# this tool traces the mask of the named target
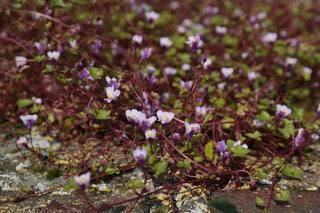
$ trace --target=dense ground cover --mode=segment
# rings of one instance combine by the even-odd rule
[[[0,70],[1,120],[2,132],[10,133],[15,138],[20,149],[26,149],[41,162],[37,167],[44,169],[55,167],[62,156],[68,156],[69,164],[61,172],[70,180],[66,188],[79,188],[79,193],[89,185],[89,179],[110,178],[137,167],[144,171],[144,177],[122,183],[137,194],[137,201],[151,192],[146,180],[154,178],[161,182],[163,192],[168,193],[171,209],[175,206],[173,197],[179,192],[182,184],[189,183],[200,185],[210,200],[214,191],[237,188],[246,182],[254,189],[256,179],[270,178],[265,172],[266,168],[275,167],[269,199],[265,202],[257,196],[257,204],[268,208],[271,198],[283,201],[290,200],[289,190],[273,191],[276,176],[280,174],[300,179],[303,171],[288,164],[294,155],[302,161],[315,161],[310,145],[319,143],[320,91],[319,54],[319,4],[312,1],[295,1],[290,4],[285,1],[128,1],[36,0],[32,3],[17,0],[4,2],[1,6],[1,55]],[[62,143],[61,150],[43,155],[32,143],[31,130],[33,126],[43,127],[43,134],[55,134],[56,140]],[[96,141],[95,146],[81,150],[81,154],[74,154],[66,149],[71,146],[84,144],[88,141]],[[23,138],[10,127],[22,126],[31,133]]]

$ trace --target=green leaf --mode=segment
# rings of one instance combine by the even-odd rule
[[[276,166],[276,168],[281,168],[284,160],[284,158],[275,157],[273,160],[272,164]]]
[[[51,72],[53,71],[53,66],[52,65],[48,65],[48,63],[43,71],[42,69],[42,73]]]
[[[265,206],[264,205],[264,201],[265,203],[264,199],[257,196],[256,199],[256,204],[261,207]]]
[[[294,168],[294,167],[286,165],[280,172],[285,175],[291,177],[299,179],[302,179],[302,170]]]
[[[136,178],[134,179],[130,179],[128,183],[125,185],[127,189],[128,188],[135,189],[144,188],[145,186],[145,185],[143,182],[142,183],[140,178]]]
[[[255,131],[254,133],[246,133],[245,135],[248,137],[259,140],[260,142],[261,140],[261,136],[262,136],[259,131]]]
[[[68,191],[68,192],[73,189],[75,190],[79,188],[79,187],[75,182],[73,177],[72,177],[68,179],[67,183],[64,187],[64,189]]]
[[[234,154],[235,155],[233,156],[244,157],[251,151],[248,149],[243,149],[241,145],[239,145],[235,147],[231,147],[231,150]]]
[[[210,159],[212,160],[213,158],[213,141],[210,141],[210,143],[209,141],[205,147],[205,156]]]
[[[105,174],[107,175],[120,174],[120,172],[118,168],[113,166],[112,164],[108,164],[107,169],[106,167]]]
[[[178,161],[177,166],[181,168],[186,168],[191,169],[191,161],[187,159],[185,160],[182,162],[183,161]]]
[[[277,200],[282,201],[290,201],[290,191],[288,190],[281,190],[280,193],[282,194],[276,194],[276,196]]]
[[[153,156],[152,154],[149,158],[148,162],[151,164],[157,159],[157,155],[155,153]]]
[[[29,99],[21,99],[17,101],[17,104],[20,108],[25,107],[32,104],[32,101]]]
[[[234,125],[234,119],[229,117],[227,117],[223,119],[222,118],[221,122],[231,122],[229,123],[223,124],[222,127],[226,129],[227,129]]]
[[[90,67],[90,72],[91,76],[95,79],[100,79],[104,72],[103,73],[103,69],[94,67]]]
[[[50,7],[66,7],[66,6],[63,0],[51,0],[50,5]]]
[[[255,176],[261,179],[266,179],[270,177],[265,173],[264,173],[262,168],[255,168],[255,173],[254,171]]]
[[[164,172],[166,171],[167,166],[167,162],[164,160],[162,160],[156,163],[156,164],[151,167],[155,170],[156,170],[156,174],[159,175]]]
[[[201,156],[197,156],[199,157],[195,157],[194,160],[194,161],[198,163],[198,162],[202,162],[203,161],[203,157]]]
[[[218,201],[215,201],[209,202],[209,206],[212,206],[218,210],[219,210],[224,213],[237,213],[237,209],[234,205],[229,203],[225,198],[221,197],[220,198],[219,196]]]
[[[273,119],[273,115],[272,117],[268,112],[264,111],[262,111],[260,115],[258,116],[258,120],[259,119],[263,122],[265,123]]]
[[[294,124],[293,126],[293,121],[287,119],[283,119],[285,126],[283,129],[279,129],[279,130],[284,136],[288,138],[292,135],[294,135],[295,131]]]
[[[111,112],[110,110],[106,110],[102,109],[101,111],[100,109],[98,116],[97,114],[96,119],[107,119],[109,116]]]
[[[218,109],[222,109],[223,108],[225,104],[225,100],[221,98],[219,99],[218,100],[214,102],[214,106]]]

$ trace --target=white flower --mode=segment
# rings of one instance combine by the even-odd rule
[[[174,113],[170,112],[163,112],[162,110],[158,110],[156,114],[157,114],[158,120],[162,125],[169,123],[173,119],[174,115]]]
[[[217,34],[224,35],[225,35],[227,31],[227,28],[226,27],[217,26],[215,27],[215,31]]]
[[[202,62],[204,69],[208,70],[209,68],[210,70],[210,68],[212,64],[212,60],[208,58],[209,59],[205,59],[207,60],[203,63]]]
[[[292,110],[286,106],[284,105],[277,104],[276,107],[276,111],[278,119],[280,119],[280,118],[288,116],[290,113],[291,115]]]
[[[172,41],[167,37],[161,37],[160,40],[160,46],[164,48],[168,48],[171,47],[172,43]]]
[[[131,124],[138,123],[140,119],[142,112],[139,111],[135,109],[129,110],[129,109],[125,111],[125,112],[127,119]]]
[[[90,183],[91,173],[89,172],[86,173],[79,176],[75,175],[74,178],[75,183],[79,186],[82,191],[85,191],[85,188],[89,186]]]
[[[268,33],[262,37],[262,41],[268,43],[272,44],[273,43],[276,41],[278,36],[277,33],[269,32],[271,33]]]
[[[75,48],[77,44],[77,41],[75,40],[71,40],[73,41],[69,41],[69,45],[70,44],[72,48]]]
[[[196,109],[196,114],[200,117],[201,117],[205,116],[207,112],[207,108],[205,106],[199,107],[201,106],[197,106]]]
[[[297,63],[297,59],[296,58],[288,57],[287,56],[285,63],[286,66],[292,66],[296,64]]]
[[[15,59],[16,65],[17,67],[21,67],[25,65],[27,61],[26,57],[20,56],[16,56]]]
[[[168,75],[170,77],[174,75],[174,73],[175,75],[177,71],[175,71],[177,70],[171,67],[165,67],[164,70],[167,76]]]
[[[229,78],[233,73],[233,71],[234,71],[232,67],[226,68],[227,67],[223,67],[222,69],[221,67],[221,71],[223,75],[225,78]]]
[[[249,81],[253,81],[257,79],[259,77],[259,73],[257,73],[253,71],[247,73],[247,78],[248,76]]]
[[[187,89],[191,89],[192,87],[193,82],[191,80],[186,82],[182,80],[181,79],[180,83],[183,88]]]
[[[153,11],[149,12],[146,12],[145,15],[147,19],[150,24],[157,20],[160,16],[160,14]]]
[[[116,100],[120,94],[120,90],[116,89],[115,91],[114,87],[107,87],[106,91],[107,97],[105,100],[106,101],[109,103],[112,101]]]
[[[145,136],[147,140],[154,140],[156,136],[156,130],[154,129],[150,130],[145,131]]]
[[[182,66],[182,70],[186,72],[187,71],[191,69],[191,65],[187,63],[184,63]]]
[[[132,37],[132,41],[135,46],[136,47],[137,47],[142,43],[143,37],[140,35],[135,35]]]
[[[188,140],[190,140],[194,134],[198,133],[200,130],[200,125],[196,123],[189,124],[188,122],[185,122],[186,133],[184,133],[188,135]]]
[[[60,52],[58,51],[48,51],[47,54],[49,58],[49,59],[57,61],[58,60],[60,56]]]

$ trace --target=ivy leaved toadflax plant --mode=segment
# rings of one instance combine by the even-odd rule
[[[149,130],[145,131],[145,136],[148,141],[152,143],[156,137],[156,130],[154,129]]]
[[[187,121],[185,124],[186,132],[187,137],[188,135],[188,140],[190,140],[194,134],[198,133],[200,130],[200,125],[196,123],[189,124]]]
[[[21,67],[25,65],[27,61],[26,57],[22,56],[16,56],[15,59],[16,65],[17,67]]]
[[[144,50],[141,50],[141,58],[139,62],[139,64],[141,64],[143,60],[150,57],[152,53],[152,50],[154,49],[146,47]]]
[[[73,177],[76,184],[80,187],[81,191],[83,191],[84,193],[85,190],[89,185],[90,184],[91,172],[88,172],[79,176],[76,175]]]
[[[120,94],[120,90],[116,89],[115,91],[114,87],[107,87],[106,92],[107,98],[105,99],[103,99],[109,103],[112,101],[115,101],[117,99]]]
[[[270,43],[268,44],[273,45],[277,39],[277,35],[278,37],[277,33],[269,32],[271,33],[268,33],[262,37],[262,41],[266,43]]]
[[[54,61],[58,61],[58,60],[60,56],[60,52],[58,51],[49,51],[47,52],[47,56],[48,56],[50,60]]]
[[[151,118],[146,118],[146,116],[143,112],[138,118],[138,120],[139,124],[143,131],[146,131],[148,127],[149,127],[155,122],[157,118],[154,116],[149,117]]]
[[[227,150],[228,146],[226,145],[224,140],[222,140],[218,142],[217,147],[218,150],[220,154],[220,159],[221,161],[226,160],[229,156],[229,152]]]
[[[138,163],[142,166],[144,165],[147,154],[146,148],[145,150],[144,148],[140,149],[139,148],[133,151],[133,156],[136,161],[138,161]]]
[[[29,146],[27,144],[27,139],[24,137],[20,137],[16,142],[17,145],[20,145],[25,147]]]
[[[291,114],[292,110],[286,106],[284,105],[277,104],[276,106],[276,110],[277,118],[279,119],[287,116]]]
[[[192,48],[194,55],[197,51],[197,50],[201,48],[203,44],[203,41],[201,40],[199,35],[195,35],[197,36],[190,36],[188,37],[188,41],[184,42],[187,43],[190,48]]]
[[[151,12],[146,12],[145,14],[147,21],[151,24],[155,21],[160,17],[160,14],[153,11],[149,11]]]
[[[225,78],[229,78],[233,73],[233,71],[234,71],[232,67],[226,68],[227,67],[222,67],[221,70],[222,73]]]
[[[164,125],[170,123],[174,116],[174,113],[170,112],[165,112],[161,110],[158,110],[156,114],[157,114],[158,120],[162,125]]]
[[[137,125],[141,119],[142,116],[143,118],[142,112],[135,109],[129,110],[129,109],[125,111],[126,117],[127,119],[131,124],[133,127],[136,123]]]
[[[134,35],[132,38],[132,43],[134,44],[135,48],[137,48],[141,45],[143,38],[141,35]]]

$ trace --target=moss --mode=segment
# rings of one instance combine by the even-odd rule
[[[58,177],[62,175],[62,172],[57,168],[53,168],[48,170],[47,171],[46,179],[48,180],[51,180]]]

